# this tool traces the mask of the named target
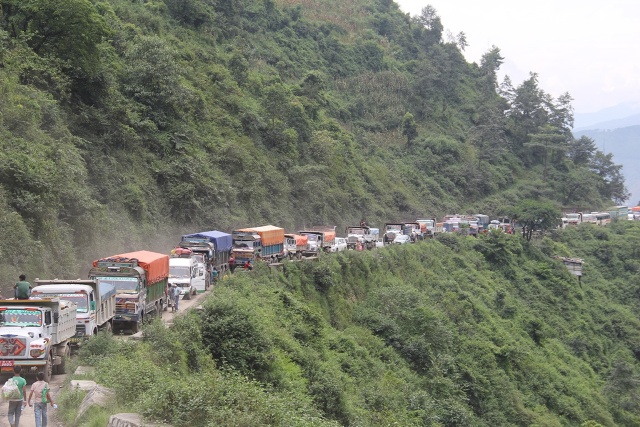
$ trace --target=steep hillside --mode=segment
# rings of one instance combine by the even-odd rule
[[[0,276],[6,287],[21,271],[33,276],[78,276],[90,260],[116,252],[145,248],[166,251],[181,232],[272,223],[289,228],[313,224],[345,225],[365,218],[372,223],[471,209],[491,214],[524,198],[552,201],[558,205],[600,207],[625,196],[619,169],[585,140],[575,141],[570,133],[573,115],[568,94],[554,99],[538,87],[536,74],[521,84],[497,86],[496,72],[502,61],[498,47],[487,52],[480,64],[468,64],[461,54],[465,41],[443,42],[443,26],[435,10],[428,6],[419,17],[408,17],[388,0],[327,1],[197,0],[100,1],[78,0],[0,1]]]
[[[178,320],[171,331],[157,325],[148,328],[140,347],[105,335],[92,340],[81,353],[85,363],[96,364],[98,380],[116,389],[121,410],[135,410],[178,427],[266,425],[421,426],[631,426],[640,425],[640,325],[637,314],[640,255],[640,224],[626,221],[602,228],[586,224],[554,235],[535,245],[513,235],[494,233],[476,238],[448,235],[413,245],[387,247],[373,252],[346,252],[324,256],[317,262],[286,263],[280,273],[260,264],[252,274],[240,274],[221,282],[200,313]],[[582,285],[560,263],[547,255],[580,255],[586,260]]]

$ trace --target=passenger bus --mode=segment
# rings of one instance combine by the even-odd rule
[[[611,219],[619,218],[620,217],[624,219],[628,219],[629,208],[626,206],[615,206],[613,207],[607,208],[607,212],[611,215]]]
[[[606,212],[599,213],[597,212],[593,214],[596,216],[596,224],[600,226],[604,226],[610,223],[611,219],[611,217],[610,213]]]

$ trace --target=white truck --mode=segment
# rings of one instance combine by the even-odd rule
[[[12,370],[14,365],[21,365],[25,373],[44,372],[44,381],[49,381],[52,374],[66,374],[66,363],[70,353],[69,340],[76,334],[76,320],[77,304],[56,298],[54,299],[0,300],[0,366],[4,372]]]
[[[199,292],[204,292],[206,289],[206,283],[205,266],[194,257],[176,256],[172,255],[169,261],[169,285],[176,284],[181,291],[183,298],[189,300],[192,296]],[[170,305],[174,302],[171,300]]]
[[[379,236],[379,229],[370,227],[363,225],[358,226],[348,226],[345,231],[347,235],[346,240],[349,249],[358,249],[359,245],[362,245],[364,249],[374,249]]]
[[[98,279],[90,280],[61,280],[57,279],[51,280],[35,279],[35,286],[32,291],[32,298],[58,298],[77,303],[76,333],[74,337],[70,339],[71,344],[77,346],[85,339],[97,334],[99,330],[112,331],[112,322],[116,312],[116,289],[112,283],[102,282]]]

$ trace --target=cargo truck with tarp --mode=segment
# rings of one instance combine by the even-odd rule
[[[2,372],[13,372],[14,365],[21,365],[24,374],[44,372],[44,381],[49,381],[52,374],[66,374],[66,364],[70,354],[69,340],[76,334],[76,320],[77,304],[68,301],[55,298],[54,299],[0,300],[0,364]]]
[[[416,222],[419,223],[424,237],[429,237],[433,238],[437,234],[443,232],[443,223],[438,223],[436,218],[427,218],[423,219],[417,219]]]
[[[284,256],[291,260],[296,259],[301,259],[303,253],[308,247],[308,236],[304,236],[293,234],[285,234],[284,252]]]
[[[303,256],[317,256],[321,251],[330,252],[332,246],[335,241],[336,234],[335,230],[336,226],[317,226],[298,232],[299,235],[307,236],[308,240],[308,246],[307,250],[303,252]]]
[[[411,242],[415,242],[419,239],[423,239],[423,233],[422,235],[421,225],[417,222],[402,222],[402,228],[403,234],[409,236],[411,240]]]
[[[92,280],[63,280],[59,279],[45,280],[36,278],[34,287],[31,294],[31,298],[58,298],[77,303],[76,333],[70,340],[71,345],[77,346],[84,340],[96,335],[99,330],[111,331],[116,308],[116,289],[112,283],[102,282],[98,279]]]
[[[112,256],[94,261],[93,266],[89,273],[89,278],[113,285],[116,290],[116,312],[113,322],[114,326],[130,326],[132,331],[136,333],[145,319],[152,314],[162,315],[162,311],[167,305],[167,289],[169,270],[169,255],[146,251],[139,251]]]
[[[195,255],[202,255],[202,261],[209,266],[208,271],[216,270],[222,276],[229,268],[229,260],[233,244],[233,236],[230,234],[215,230],[183,235],[179,247],[191,249]]]
[[[279,262],[284,257],[284,249],[285,233],[283,228],[279,228],[271,225],[266,226],[242,229],[232,231],[233,243],[232,253],[235,258],[236,265],[242,265],[248,261],[253,262],[259,258],[271,263]]]

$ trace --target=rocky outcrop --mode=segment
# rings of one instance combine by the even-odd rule
[[[92,405],[105,406],[111,401],[115,400],[115,392],[105,387],[94,383],[94,387],[90,390],[84,398],[79,408],[78,413],[76,417],[76,422]],[[91,383],[91,381],[72,381],[72,388],[74,382]],[[83,385],[88,386],[88,383]]]
[[[120,414],[116,414],[111,416],[107,425],[107,427],[155,427],[153,426],[171,427],[170,425],[164,424],[161,425],[159,424],[148,423],[142,420],[142,418],[139,414],[133,413],[122,413]]]

